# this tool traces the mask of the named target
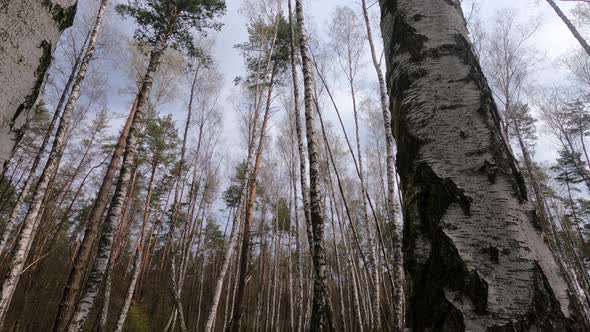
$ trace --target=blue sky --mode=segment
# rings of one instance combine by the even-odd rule
[[[524,22],[534,17],[539,19],[544,23],[530,41],[544,55],[544,59],[532,76],[533,81],[551,85],[556,84],[562,84],[565,79],[565,74],[555,62],[558,57],[577,47],[577,42],[563,23],[555,14],[545,1],[523,0],[480,0],[480,10],[479,14],[484,24],[491,24],[493,17],[498,10],[511,9],[518,15],[519,21]],[[231,79],[242,71],[242,61],[238,53],[233,49],[233,45],[246,39],[245,22],[238,12],[241,5],[241,0],[227,0],[228,14],[224,19],[225,27],[218,35],[216,39],[215,55],[227,79],[226,86],[228,98],[232,87]],[[360,10],[360,0],[306,0],[305,3],[308,22],[320,36],[325,37],[327,32],[326,27],[336,6],[349,6],[356,10]],[[539,144],[537,151],[537,158],[544,161],[553,161],[555,148],[541,129]],[[347,91],[337,91],[338,100],[345,112],[351,114]],[[231,133],[235,127],[232,123],[233,116],[231,108],[227,108],[226,133]],[[573,3],[559,2],[560,7],[566,12],[575,7]],[[373,74],[371,66],[367,66],[368,76],[366,80],[370,80]],[[375,18],[379,16],[377,4],[372,9]],[[346,121],[351,125],[351,121]]]
[[[544,60],[533,75],[533,81],[551,85],[563,83],[565,79],[564,72],[556,65],[556,59],[576,47],[577,43],[565,26],[559,19],[545,1],[525,0],[480,0],[481,9],[479,13],[484,25],[491,24],[492,17],[498,10],[509,8],[517,12],[520,22],[525,22],[532,17],[539,17],[544,22],[530,42],[544,55]],[[215,34],[215,44],[212,55],[225,78],[225,85],[220,101],[224,114],[224,142],[227,155],[235,155],[239,135],[235,134],[239,127],[231,102],[235,97],[235,89],[233,85],[233,78],[243,73],[243,62],[234,45],[246,40],[247,36],[244,17],[239,13],[243,2],[239,0],[227,0],[227,15],[223,18],[224,26],[220,33]],[[124,70],[127,64],[119,60],[111,61],[107,59],[100,64],[108,77],[108,105],[111,113],[126,114],[132,102],[132,96],[120,92],[130,83]],[[305,2],[308,26],[322,39],[327,38],[327,25],[336,6],[347,6],[360,11],[360,0],[307,0]],[[347,91],[332,78],[331,85],[336,89],[335,94],[340,107],[345,115],[345,119],[351,133],[352,131],[352,113]],[[180,90],[178,100],[164,106],[160,111],[173,114],[179,125],[184,121],[186,110],[185,106],[187,97]],[[537,158],[544,161],[549,161],[554,158],[555,148],[547,138],[545,133],[541,132],[537,154]],[[116,29],[127,38],[131,38],[134,29],[132,20],[122,20],[111,12],[112,16],[111,21]],[[365,90],[376,81],[372,68],[368,62],[366,68],[361,75]],[[573,3],[558,2],[566,13],[573,7]],[[374,18],[378,18],[378,6],[374,5],[372,9]],[[121,52],[126,43],[125,38],[121,38],[121,47],[117,52]],[[81,6],[86,6],[89,0],[81,0]],[[126,0],[113,0],[115,4]],[[334,116],[328,115],[328,119],[335,120]],[[326,112],[333,113],[331,107]]]

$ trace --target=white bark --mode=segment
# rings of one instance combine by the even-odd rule
[[[149,100],[149,96],[153,82],[153,77],[160,63],[160,58],[166,47],[167,42],[165,36],[160,36],[152,52],[149,63],[138,98],[136,113],[132,123],[129,135],[127,139],[124,157],[116,189],[105,221],[104,222],[98,247],[98,253],[93,265],[81,298],[77,306],[73,317],[69,323],[67,329],[70,332],[82,330],[92,308],[111,255],[114,239],[114,234],[117,228],[116,222],[120,219],[127,194],[138,148],[137,139],[138,132]]]
[[[297,300],[298,313],[295,328],[295,330],[300,330],[303,324],[304,302],[303,272],[303,260],[302,258],[303,252],[301,244],[301,237],[299,231],[299,223],[298,210],[297,197],[296,172],[293,168],[293,193],[295,226],[296,246],[297,261],[296,264],[298,285]]]
[[[107,269],[105,282],[104,289],[104,297],[101,312],[97,322],[98,326],[98,331],[105,331],[108,318],[110,302],[112,287],[112,277],[114,270],[114,260],[112,256],[109,260]]]
[[[206,332],[212,332],[214,326],[223,287],[223,282],[229,268],[233,252],[237,242],[238,234],[237,230],[240,222],[242,208],[238,206],[236,211],[236,215],[233,220],[232,227],[230,234],[230,237],[226,251],[224,256],[221,270],[217,279],[212,301],[212,306],[207,321],[205,329]],[[242,190],[242,194],[245,194],[245,190]],[[230,291],[230,287],[228,287],[228,292]]]
[[[296,62],[295,41],[295,33],[293,27],[294,26],[292,9],[291,0],[288,0],[290,35],[290,47],[291,69],[293,85],[293,89],[295,116],[295,120],[297,139],[298,154],[299,156],[300,182],[303,200],[303,204],[307,235],[308,239],[308,243],[311,249],[312,237],[312,231],[310,211],[310,207],[309,188],[307,184],[307,172],[306,153],[303,138],[303,128],[301,123],[300,96]]]
[[[312,245],[312,254],[314,277],[314,286],[312,312],[310,331],[320,331],[331,325],[327,298],[325,250],[323,238],[324,234],[324,217],[321,205],[320,188],[319,158],[315,132],[314,127],[314,120],[315,104],[313,99],[315,88],[313,73],[313,68],[305,28],[302,0],[296,0],[296,8],[297,26],[300,38],[300,47],[304,80],[305,112],[308,155],[310,171],[310,219],[312,227],[313,238]]]
[[[175,254],[171,252],[171,275],[170,273],[172,293],[175,304],[176,309],[173,315],[173,324],[176,320],[176,314],[178,314],[178,319],[180,320],[181,332],[187,332],[186,321],[185,321],[183,308],[180,295],[182,294],[180,292],[181,288],[177,280],[176,266],[175,259]]]
[[[22,228],[17,240],[17,244],[14,250],[12,259],[9,265],[9,269],[3,283],[0,298],[0,330],[4,324],[10,303],[24,267],[25,262],[39,227],[40,220],[39,213],[52,177],[59,167],[66,144],[66,137],[71,125],[72,114],[80,94],[80,88],[86,74],[88,66],[93,57],[96,47],[96,43],[103,20],[106,6],[108,0],[102,0],[97,13],[96,20],[91,33],[87,50],[83,58],[69,98],[61,117],[51,151],[44,169],[34,191],[31,204],[23,222]]]
[[[384,36],[391,110],[396,118],[394,131],[398,140],[398,161],[404,196],[406,270],[410,281],[408,327],[417,330],[433,329],[439,331],[512,329],[516,331],[541,330],[568,330],[576,316],[570,312],[567,286],[549,248],[533,225],[532,209],[527,199],[523,180],[500,128],[500,118],[490,91],[469,41],[464,19],[457,1],[435,0],[381,0],[382,32]]]
[[[18,223],[17,216],[22,207],[25,203],[25,199],[33,184],[36,177],[37,168],[49,143],[53,131],[59,118],[63,104],[70,91],[71,86],[76,78],[80,62],[82,59],[87,40],[82,47],[81,53],[76,59],[57,106],[49,126],[37,153],[30,168],[30,172],[17,198],[15,206],[12,209],[6,226],[3,231],[2,238],[0,242],[0,255],[3,255],[9,248],[8,244],[10,237]],[[89,38],[90,34],[86,37]]]
[[[386,163],[387,185],[387,202],[389,222],[391,229],[393,245],[394,245],[393,256],[393,281],[394,285],[393,304],[394,315],[393,319],[394,331],[403,331],[404,325],[404,316],[403,299],[404,295],[403,286],[403,268],[402,263],[403,259],[402,250],[401,235],[396,218],[397,209],[396,208],[395,197],[396,179],[394,154],[393,150],[394,142],[393,133],[391,123],[391,114],[388,108],[388,98],[387,89],[381,67],[374,44],[372,30],[367,7],[366,0],[361,0],[363,15],[367,32],[367,37],[370,48],[372,62],[376,72],[379,84],[380,99],[383,116],[386,142]]]
[[[380,302],[380,280],[378,271],[375,246],[374,241],[375,233],[370,224],[367,209],[367,191],[365,178],[361,144],[360,139],[360,129],[358,112],[356,102],[356,96],[352,69],[349,73],[349,81],[351,90],[355,127],[355,133],[357,149],[358,163],[358,168],[361,188],[362,204],[362,214],[366,230],[369,249],[369,267],[371,270],[372,285],[373,284],[371,301],[371,329],[375,331],[381,329]],[[351,63],[348,67],[352,67]]]
[[[143,262],[145,239],[145,232],[150,213],[150,205],[152,197],[153,185],[156,169],[155,165],[152,169],[148,187],[148,191],[146,197],[146,204],[144,210],[143,220],[140,232],[140,238],[139,238],[134,256],[131,272],[131,280],[127,290],[123,306],[119,315],[114,331],[117,332],[121,332],[123,328],[135,291],[139,275],[143,268]]]

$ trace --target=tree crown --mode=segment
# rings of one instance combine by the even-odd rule
[[[137,26],[135,33],[135,39],[142,43],[155,44],[158,38],[165,36],[169,46],[175,49],[182,49],[193,55],[201,53],[199,49],[195,44],[193,36],[191,32],[195,30],[205,36],[208,29],[220,30],[223,24],[216,19],[225,13],[226,7],[224,0],[129,0],[127,4],[119,4],[116,8],[117,12],[124,17],[130,16],[136,20]]]

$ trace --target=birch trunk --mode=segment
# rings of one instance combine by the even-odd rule
[[[128,216],[131,203],[132,205],[133,196],[137,179],[138,168],[135,164],[133,174],[131,177],[131,183],[126,197],[124,201],[124,205],[121,220],[117,228],[117,234],[114,239],[114,243],[112,259],[116,263],[118,259],[119,253],[124,241],[126,238],[125,234],[127,233],[128,223]]]
[[[232,294],[232,285],[235,283],[232,283],[231,276],[228,279],[227,290],[226,294],[225,303],[223,325],[222,331],[225,331],[229,318],[230,308],[231,310],[230,303],[230,294]],[[231,256],[230,259],[230,264],[229,268],[230,270],[233,265],[232,263],[231,265]],[[237,272],[232,275],[237,276]]]
[[[144,214],[140,232],[140,236],[133,261],[130,285],[127,290],[123,306],[119,315],[114,331],[118,332],[122,331],[133,296],[140,272],[141,272],[142,268],[145,238],[145,232],[150,213],[150,205],[153,189],[153,184],[157,167],[156,161],[153,166],[148,185],[148,189],[146,197],[146,202],[144,210]]]
[[[567,17],[560,8],[555,2],[554,0],[546,0],[548,4],[549,4],[564,23],[568,28],[572,34],[580,44],[587,54],[590,56],[590,46],[584,38],[573,24]],[[582,1],[584,0],[579,0]]]
[[[17,242],[9,268],[3,283],[0,298],[0,331],[4,324],[10,303],[19,280],[27,257],[39,227],[40,220],[38,216],[52,177],[59,167],[66,143],[66,137],[70,129],[72,114],[80,94],[80,88],[86,74],[88,66],[94,55],[99,32],[101,27],[108,0],[102,0],[99,7],[94,25],[89,38],[88,47],[81,62],[78,73],[72,87],[72,91],[60,119],[53,145],[46,164],[32,196],[32,202],[23,222],[22,228],[17,238]]]
[[[36,178],[36,171],[43,156],[45,150],[50,141],[51,135],[59,118],[63,104],[66,100],[72,84],[73,84],[77,74],[80,62],[84,54],[83,54],[87,41],[85,41],[82,47],[81,52],[76,58],[69,77],[67,81],[46,133],[30,168],[30,172],[17,198],[16,203],[12,209],[8,219],[8,222],[2,234],[2,238],[0,242],[0,257],[9,248],[8,245],[9,239],[18,223],[17,222],[17,215],[25,202],[26,196],[30,190]],[[88,40],[90,35],[86,36]]]
[[[172,190],[169,190],[165,201],[163,210],[160,207],[160,201],[157,205],[155,219],[150,230],[147,242],[147,247],[145,251],[144,260],[140,274],[139,280],[138,293],[137,297],[140,302],[142,300],[143,292],[142,294],[144,276],[150,269],[151,262],[151,258],[152,240],[158,239],[162,226],[161,217],[167,209],[171,194]],[[154,238],[154,232],[156,233]]]
[[[269,284],[271,285],[271,290],[272,298],[269,299],[271,309],[270,318],[270,330],[278,330],[276,325],[277,321],[276,317],[279,310],[279,306],[277,303],[277,298],[281,297],[279,296],[280,285],[278,281],[280,273],[278,263],[280,252],[280,243],[281,239],[279,234],[275,226],[273,237],[274,247],[274,255],[269,252],[269,258],[273,257],[274,259],[272,271],[272,280],[269,280]],[[277,220],[275,217],[275,223]]]
[[[169,237],[172,242],[171,258],[171,264],[176,264],[176,251],[174,248],[174,235],[176,228],[177,217],[178,215],[183,194],[184,171],[186,151],[188,136],[188,132],[190,125],[192,114],[192,107],[195,95],[196,85],[200,69],[200,63],[196,69],[192,80],[191,89],[189,100],[187,119],[185,124],[185,128],[183,136],[179,166],[178,172],[176,176],[176,185],[171,215],[171,224],[169,233]],[[174,299],[181,302],[180,296],[182,292],[182,287],[185,273],[184,264],[184,251],[181,247],[181,262],[179,280],[172,280],[175,289],[172,290]],[[203,123],[201,123],[199,135],[199,140],[197,150],[197,162],[200,148],[201,139],[203,134],[202,129]],[[172,315],[176,318],[177,312],[182,310],[182,304],[176,306],[181,308],[173,311]],[[186,324],[183,320],[180,327],[186,329]],[[175,267],[172,267],[172,271],[175,271]],[[175,318],[173,318],[173,323],[175,322]],[[181,312],[181,319],[183,316]],[[185,228],[185,234],[187,229]]]
[[[201,315],[201,307],[203,295],[205,269],[206,259],[206,255],[203,255],[201,267],[201,272],[199,289],[198,302],[197,309],[198,311],[196,324],[195,328],[197,331],[199,326]],[[197,264],[196,260],[194,264]]]
[[[207,319],[205,330],[207,332],[213,331],[214,326],[217,314],[217,311],[219,304],[223,287],[223,282],[229,268],[232,256],[238,235],[238,227],[240,223],[241,209],[238,203],[235,217],[234,217],[227,249],[226,249],[220,273],[217,279],[213,295],[212,306]],[[228,292],[230,292],[229,279],[228,281]],[[245,190],[242,190],[242,194],[245,194]]]
[[[391,110],[396,120],[394,131],[398,144],[398,162],[402,185],[406,223],[404,229],[405,266],[408,273],[408,327],[415,331],[506,330],[520,331],[539,330],[565,330],[579,328],[576,312],[570,312],[567,286],[549,248],[533,225],[532,209],[527,199],[524,182],[501,131],[499,115],[490,91],[469,41],[464,19],[458,2],[442,0],[381,0],[382,32],[384,37]]]
[[[297,185],[296,176],[297,175],[294,165],[292,170],[293,178],[292,180],[293,184],[293,194],[294,212],[295,224],[296,248],[297,260],[296,264],[298,284],[297,301],[298,311],[296,323],[295,327],[295,331],[301,330],[303,322],[304,304],[303,270],[303,261],[302,257],[303,253],[301,243],[301,239],[299,231],[299,221],[297,197]]]
[[[394,314],[393,321],[394,331],[403,331],[404,327],[404,316],[403,299],[404,295],[403,286],[403,269],[402,262],[403,258],[402,249],[402,239],[396,218],[397,211],[395,201],[396,176],[395,169],[395,162],[393,149],[394,143],[393,133],[391,123],[391,114],[388,109],[388,97],[386,84],[377,55],[374,43],[370,20],[366,3],[366,0],[361,0],[363,15],[367,32],[367,37],[370,48],[372,62],[376,72],[379,84],[380,99],[383,116],[386,142],[386,164],[387,186],[387,204],[393,244],[393,279],[394,284],[393,305]]]
[[[248,147],[248,155],[246,163],[245,179],[241,189],[240,198],[237,204],[228,247],[226,250],[220,274],[217,279],[212,302],[212,306],[207,321],[205,331],[210,332],[213,330],[216,318],[223,286],[223,282],[229,268],[234,247],[238,241],[239,234],[238,229],[241,223],[242,214],[245,207],[248,188],[248,184],[250,180],[250,167],[254,155],[253,151],[254,147],[254,138],[252,136]],[[256,124],[259,116],[258,111],[258,107],[255,107],[255,111],[252,128],[257,128]],[[239,259],[240,255],[238,253],[236,261],[236,265],[239,265]],[[234,295],[231,299],[235,299]],[[228,292],[230,287],[228,285]],[[236,291],[237,287],[233,290]]]
[[[288,233],[288,249],[287,253],[288,257],[287,263],[288,265],[288,283],[289,287],[287,292],[289,308],[289,324],[288,326],[290,331],[294,331],[294,324],[295,320],[294,309],[293,297],[294,289],[294,283],[292,269],[292,237],[290,233]]]
[[[369,249],[369,267],[371,270],[371,275],[373,286],[372,290],[371,307],[372,316],[371,329],[375,331],[381,329],[380,306],[380,282],[376,259],[377,258],[374,241],[374,232],[370,225],[367,209],[367,191],[364,170],[360,137],[360,129],[356,98],[352,66],[349,62],[349,71],[348,75],[351,94],[355,127],[355,134],[357,151],[359,177],[360,181],[362,200],[362,214],[366,230]]]
[[[298,76],[297,71],[295,45],[295,37],[293,17],[291,0],[288,0],[290,35],[290,51],[291,69],[293,85],[293,89],[295,116],[295,125],[297,137],[297,145],[299,154],[300,182],[303,200],[303,204],[307,235],[310,248],[312,244],[312,229],[310,211],[310,206],[309,189],[307,183],[307,174],[306,153],[303,138],[303,128],[301,122],[300,98]]]
[[[137,109],[127,138],[123,162],[118,181],[108,214],[102,228],[97,257],[94,262],[82,296],[77,306],[72,319],[68,325],[68,331],[80,331],[88,318],[106,269],[112,250],[114,233],[116,230],[116,222],[120,219],[126,195],[129,189],[129,184],[133,170],[138,149],[137,136],[149,98],[150,93],[153,82],[153,77],[159,65],[161,56],[166,48],[168,35],[160,35],[151,55],[149,64],[141,86],[137,101]]]
[[[176,313],[178,314],[178,318],[180,321],[181,332],[187,332],[186,321],[185,321],[183,308],[180,295],[180,289],[179,285],[177,281],[176,271],[175,256],[173,252],[171,262],[171,276],[170,274],[171,282],[171,288],[174,301],[175,305],[175,311],[172,322],[175,323],[176,319]]]
[[[111,294],[112,288],[112,276],[114,272],[114,260],[112,256],[109,260],[106,275],[104,290],[104,298],[101,311],[100,310],[100,315],[97,324],[97,330],[100,332],[105,331],[108,318],[110,301]]]
[[[254,331],[259,330],[258,326],[262,321],[264,309],[266,303],[263,299],[265,284],[264,284],[266,272],[266,260],[264,255],[266,246],[266,237],[262,237],[261,242],[261,248],[259,256],[259,261],[258,280],[256,296],[256,306],[254,327]],[[259,227],[262,228],[265,223],[265,217],[266,211],[262,209],[262,216],[260,219]]]
[[[253,173],[250,179],[248,198],[248,203],[246,207],[246,217],[242,234],[242,243],[241,254],[239,262],[239,275],[237,293],[235,299],[235,304],[232,319],[230,323],[229,330],[234,331],[238,331],[242,312],[241,307],[247,272],[247,264],[249,259],[250,231],[252,221],[257,190],[257,179],[260,171],[262,159],[262,155],[271,108],[273,87],[276,71],[277,73],[277,62],[275,61],[272,70],[267,95],[266,105],[257,148]],[[272,54],[273,49],[269,50]]]
[[[264,325],[264,331],[272,331],[271,311],[274,305],[271,301],[272,291],[272,278],[273,266],[270,265],[272,254],[272,238],[269,245],[268,256],[268,262],[269,262],[267,278],[267,288],[263,287],[263,291],[266,291],[265,297],[262,303],[265,308],[263,309]],[[262,235],[265,237],[266,239],[266,235]],[[262,255],[262,256],[264,260],[264,255]]]
[[[314,289],[313,294],[312,314],[310,326],[311,331],[321,331],[328,327],[333,330],[333,326],[327,326],[331,320],[328,316],[328,308],[326,280],[326,268],[324,238],[324,217],[321,205],[319,164],[319,159],[314,127],[314,104],[313,97],[315,86],[313,74],[313,70],[304,22],[303,5],[302,0],[296,0],[296,7],[297,27],[300,38],[300,47],[304,80],[304,85],[306,129],[308,154],[310,172],[310,219],[312,227],[312,252]]]
[[[334,220],[336,215],[334,212],[334,202],[333,198],[330,202],[330,208],[331,216],[330,220],[331,228],[333,236],[333,242],[335,259],[337,279],[336,277],[337,284],[336,286],[339,292],[340,308],[340,313],[342,325],[342,329],[346,332],[346,323],[344,309],[345,309],[344,298],[342,277],[342,273],[340,259],[340,255],[337,244],[337,239]],[[328,176],[332,176],[329,173]],[[339,216],[337,216],[339,221]]]
[[[524,159],[525,169],[528,175],[533,192],[535,199],[536,211],[539,215],[542,229],[553,247],[557,244],[553,242],[551,235],[552,233],[547,216],[547,211],[539,184],[537,180],[532,159],[521,133],[518,125],[515,125],[515,134]]]
[[[109,165],[105,174],[100,188],[93,205],[84,235],[79,248],[75,255],[65,288],[64,288],[53,329],[54,332],[63,331],[73,314],[74,306],[84,279],[86,270],[101,229],[104,211],[107,205],[111,189],[120,159],[124,152],[125,146],[137,108],[137,99],[136,99],[120,135]]]
[[[232,292],[231,295],[231,304],[229,308],[229,311],[226,316],[226,320],[224,322],[224,327],[223,331],[228,331],[225,326],[229,326],[231,320],[231,316],[235,303],[235,298],[237,289],[238,279],[238,270],[239,266],[238,263],[238,259],[240,256],[240,242],[238,238],[237,245],[233,270],[234,279],[231,285]],[[240,227],[238,232],[240,232],[243,227],[243,223],[240,223]],[[230,286],[228,283],[228,289]],[[229,278],[228,281],[229,283]]]

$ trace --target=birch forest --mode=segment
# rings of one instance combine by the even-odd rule
[[[590,122],[590,0],[0,0],[0,331],[206,331],[443,331],[534,332],[590,331]]]

